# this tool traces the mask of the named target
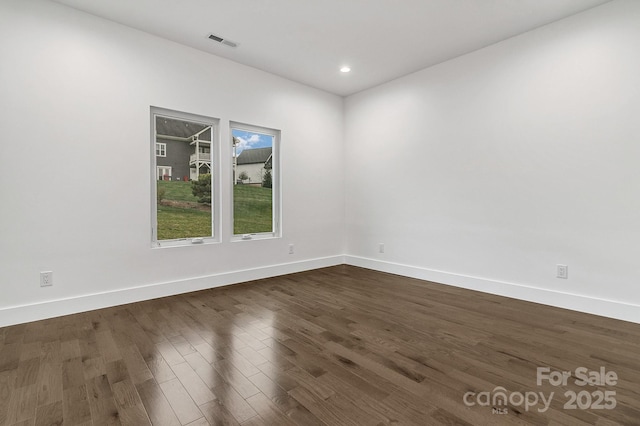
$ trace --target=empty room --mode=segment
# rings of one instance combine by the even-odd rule
[[[92,425],[639,425],[640,415],[640,0],[178,0],[0,0],[0,425]]]

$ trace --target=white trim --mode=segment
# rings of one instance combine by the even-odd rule
[[[458,274],[368,258],[349,255],[345,255],[345,264],[443,284],[536,303],[596,315],[637,323],[640,323],[640,306],[623,302],[592,297],[562,292],[520,284]]]
[[[169,176],[169,180],[172,180],[172,166],[165,166],[157,165],[156,168],[156,180],[160,180],[164,180],[164,176],[166,176],[166,174],[160,174],[161,170],[167,170],[169,171],[168,176]],[[161,178],[162,175],[162,179]]]
[[[184,238],[165,240],[161,240],[155,243],[152,248],[157,249],[177,247],[187,247],[193,245],[199,245],[220,244],[221,242],[214,237],[195,237],[191,238]]]
[[[166,143],[156,142],[156,156],[159,157],[166,157],[166,149],[167,145]]]
[[[255,233],[251,234],[252,238],[246,239],[242,238],[243,234],[234,234],[233,190],[236,184],[236,172],[237,170],[236,157],[232,157],[232,165],[231,200],[229,208],[231,221],[230,225],[231,241],[264,239],[267,238],[278,238],[282,237],[282,195],[280,161],[280,148],[282,132],[281,130],[265,127],[232,121],[229,121],[229,135],[233,144],[233,130],[238,130],[270,136],[273,138],[272,146],[272,150],[269,158],[272,158],[272,166],[270,170],[272,181],[272,230],[267,232]]]
[[[192,245],[194,239],[202,238],[206,243],[221,242],[221,192],[220,157],[219,153],[220,145],[220,119],[158,107],[150,106],[150,132],[152,152],[151,159],[152,170],[150,214],[151,218],[151,248],[172,247],[184,245],[188,246]],[[166,167],[157,165],[156,146],[157,142],[156,117],[164,117],[206,125],[202,132],[211,129],[211,141],[200,141],[210,144],[210,160],[209,169],[213,168],[211,175],[211,198],[212,202],[211,217],[211,226],[212,236],[205,235],[187,239],[157,240],[157,193],[158,167]],[[218,156],[214,155],[217,150]]]
[[[106,292],[89,294],[85,295],[24,305],[8,307],[0,309],[0,327],[13,325],[71,314],[174,295],[256,280],[343,264],[344,256],[332,256],[282,264],[234,271],[168,282],[164,282],[132,287]]]
[[[280,237],[273,232],[267,232],[263,233],[238,234],[231,235],[230,242],[234,243],[235,242],[251,241],[255,240],[276,239]]]

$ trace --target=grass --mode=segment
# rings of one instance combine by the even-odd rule
[[[256,187],[248,185],[234,185],[234,234],[244,234],[266,232],[271,232],[273,229],[272,216],[272,189],[268,188]]]
[[[180,201],[184,201],[197,202],[196,197],[192,195],[191,188],[191,182],[177,181],[157,181],[158,190],[165,189],[165,194],[164,199],[171,200]]]
[[[179,208],[159,205],[158,208],[157,221],[158,219],[158,240],[201,237],[212,235],[211,228],[211,216],[209,212],[186,208]]]
[[[272,232],[272,190],[268,188],[256,187],[248,185],[234,185],[234,234],[244,234],[266,232]],[[211,222],[211,213],[192,208],[158,205],[157,209],[158,233],[158,240],[203,237],[212,235]],[[196,198],[192,195],[190,182],[174,181],[158,181],[158,189],[163,188],[165,192],[164,199],[185,202],[197,202]]]

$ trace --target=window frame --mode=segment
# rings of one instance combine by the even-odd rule
[[[281,180],[280,151],[281,137],[282,131],[277,129],[233,121],[229,121],[229,139],[231,142],[231,173],[230,204],[229,208],[230,214],[230,227],[231,241],[233,242],[281,238],[282,236],[282,226],[281,205],[282,201]],[[272,230],[268,232],[264,232],[247,234],[234,234],[234,227],[235,220],[234,213],[234,181],[235,177],[234,163],[233,130],[238,130],[262,134],[272,136],[273,140],[271,158],[272,198]]]
[[[221,242],[221,194],[220,175],[221,164],[220,141],[220,119],[202,115],[152,106],[150,107],[151,173],[151,236],[151,248],[158,248],[189,246],[217,243]],[[156,131],[156,117],[163,117],[203,124],[211,127],[211,143],[210,147],[211,163],[211,236],[204,236],[163,240],[157,240],[157,163],[156,146],[157,142]]]
[[[160,166],[156,164],[156,182],[159,180],[163,180],[165,179],[160,179],[160,170],[163,169],[167,169],[170,171],[169,175],[168,175],[170,179],[168,180],[172,180],[173,175],[172,170],[172,166]],[[164,174],[161,176],[165,176]]]
[[[166,143],[156,142],[156,156],[158,157],[162,157],[166,158],[166,149],[167,145]]]

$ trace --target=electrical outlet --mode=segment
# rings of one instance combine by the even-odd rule
[[[52,286],[53,284],[53,272],[51,271],[44,271],[40,273],[40,286],[43,287]]]
[[[568,279],[568,267],[567,265],[557,264],[557,278],[566,279]]]
[[[294,244],[289,244],[289,254],[294,254]]]
[[[385,248],[384,243],[380,243],[379,246],[379,253],[383,253],[385,252]]]

